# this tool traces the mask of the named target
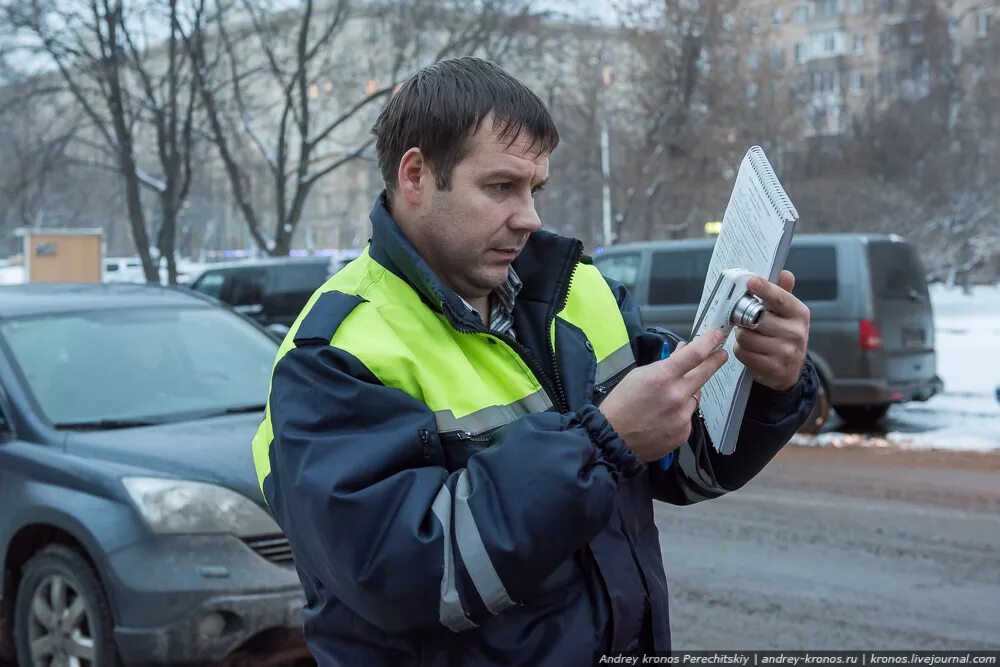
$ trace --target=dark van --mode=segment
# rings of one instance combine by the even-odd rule
[[[193,290],[217,299],[231,306],[237,311],[280,333],[286,332],[316,289],[340,267],[341,263],[331,257],[318,256],[305,258],[279,258],[234,262],[215,265],[201,273],[190,285]]]
[[[848,234],[796,235],[785,266],[796,275],[795,294],[811,308],[810,353],[821,376],[825,395],[814,420],[821,424],[831,403],[844,421],[858,428],[869,428],[884,416],[891,404],[915,400],[923,402],[944,388],[936,373],[933,315],[923,267],[914,247],[895,236]],[[594,257],[595,264],[604,274],[625,284],[640,304],[646,324],[663,326],[685,336],[690,334],[715,239],[707,238],[625,244],[608,248]]]

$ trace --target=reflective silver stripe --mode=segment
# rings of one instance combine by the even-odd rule
[[[455,500],[455,535],[458,548],[467,571],[486,608],[493,614],[498,614],[515,605],[508,595],[490,559],[485,547],[468,503],[470,488],[468,471],[463,469],[457,480]]]
[[[439,611],[439,616],[441,623],[453,631],[458,632],[478,627],[466,615],[455,584],[455,567],[452,549],[451,530],[452,504],[451,494],[446,484],[442,486],[432,505],[432,509],[443,530],[443,555],[444,562]]]
[[[692,484],[695,487],[702,491],[707,492],[715,496],[727,493],[727,491],[718,484],[709,473],[699,466],[694,453],[689,443],[685,443],[678,451],[678,461],[684,475]],[[709,442],[705,446],[712,446]]]
[[[595,384],[599,385],[609,380],[619,373],[635,363],[635,361],[630,344],[626,344],[597,363],[595,380]]]
[[[525,415],[545,411],[553,406],[544,390],[540,390],[510,404],[501,406],[490,406],[479,410],[457,419],[451,410],[442,410],[435,412],[438,432],[446,432],[459,430],[474,434],[482,432],[505,425]]]

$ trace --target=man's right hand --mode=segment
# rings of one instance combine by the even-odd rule
[[[681,447],[690,437],[692,416],[698,405],[701,388],[725,362],[728,355],[724,349],[718,349],[724,338],[720,330],[714,330],[685,345],[680,345],[667,359],[634,369],[615,387],[601,404],[600,409],[614,429],[640,460],[646,463],[660,459],[669,452]]]

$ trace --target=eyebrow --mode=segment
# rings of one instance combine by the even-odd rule
[[[522,181],[529,180],[520,172],[505,168],[499,168],[489,171],[483,175],[483,180],[491,180],[499,177],[502,178],[506,178],[515,181]],[[546,178],[531,188],[534,190],[546,185],[550,179]]]

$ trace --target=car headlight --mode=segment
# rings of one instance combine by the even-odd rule
[[[228,488],[199,482],[161,478],[126,477],[121,480],[142,515],[154,532],[176,534],[230,533],[240,537],[246,537],[280,533],[280,529],[266,511],[246,497]]]

